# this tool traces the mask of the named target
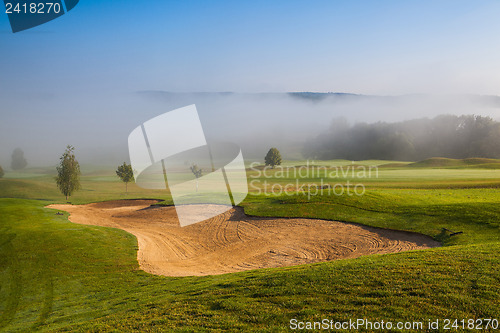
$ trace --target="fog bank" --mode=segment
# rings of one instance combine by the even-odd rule
[[[229,141],[241,145],[246,160],[262,159],[269,147],[278,147],[285,159],[302,158],[304,143],[313,139],[331,127],[333,120],[343,117],[349,124],[383,122],[395,122],[426,117],[431,118],[441,114],[461,115],[470,114],[489,116],[496,120],[500,119],[500,96],[459,95],[430,95],[374,96],[332,93],[266,93],[254,94],[232,93],[177,93],[157,91],[142,91],[119,94],[78,94],[66,95],[39,93],[27,93],[23,96],[0,95],[2,102],[0,130],[0,164],[6,169],[10,169],[10,157],[14,148],[21,147],[30,166],[48,166],[56,164],[66,145],[70,144],[76,147],[76,154],[81,164],[116,165],[128,160],[127,137],[132,130],[144,122],[158,115],[186,105],[196,104],[207,140]]]

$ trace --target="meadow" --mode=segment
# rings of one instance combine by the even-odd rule
[[[15,174],[7,173],[0,183],[0,331],[13,332],[40,331],[225,331],[290,331],[290,320],[319,321],[325,318],[339,322],[364,318],[371,321],[422,322],[425,332],[429,320],[440,320],[440,331],[444,331],[443,320],[500,319],[500,170],[496,161],[432,161],[414,165],[395,161],[316,161],[330,177],[312,172],[306,161],[286,161],[283,166],[294,169],[306,165],[309,172],[297,185],[296,178],[279,168],[264,172],[258,167],[247,169],[249,182],[254,181],[248,196],[241,205],[247,214],[261,216],[319,218],[422,233],[442,242],[442,247],[427,250],[363,257],[302,266],[256,270],[215,276],[175,278],[151,275],[138,269],[136,238],[122,230],[74,224],[68,221],[67,214],[57,215],[55,211],[44,207],[49,204],[67,202],[55,187],[53,169],[29,169]],[[72,204],[81,204],[106,200],[148,198],[163,199],[165,204],[172,204],[168,191],[144,190],[130,183],[126,194],[124,185],[114,174],[113,169],[83,166],[82,189],[69,198]],[[369,165],[377,165],[377,176],[363,177],[353,173],[333,174],[340,167],[357,167],[357,171]],[[362,183],[365,191],[363,195],[333,194],[327,190],[339,184],[347,188]],[[358,331],[371,331],[361,326]],[[287,191],[278,192],[290,184]]]

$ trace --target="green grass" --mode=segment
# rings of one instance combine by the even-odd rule
[[[367,188],[364,196],[309,195],[300,193],[266,196],[254,190],[241,205],[251,215],[313,217],[361,223],[367,225],[420,232],[442,241],[444,246],[436,249],[367,257],[318,264],[204,277],[170,278],[150,275],[138,269],[135,237],[121,230],[73,224],[67,220],[67,214],[59,216],[52,210],[43,207],[49,203],[65,201],[53,183],[52,175],[38,174],[15,179],[0,179],[0,331],[17,332],[38,331],[198,331],[219,330],[288,331],[290,318],[311,321],[327,318],[338,321],[360,318],[397,321],[424,321],[440,318],[498,318],[500,311],[500,207],[499,170],[478,168],[456,169],[401,168],[380,169],[378,178],[362,179],[348,176],[329,179],[329,183],[363,182]],[[69,199],[75,204],[113,199],[160,198],[171,204],[168,193],[147,191],[130,184],[128,194],[123,193],[124,184],[115,179],[111,170],[92,170],[82,176],[82,190]],[[282,185],[293,179],[270,177],[269,182]],[[322,177],[301,179],[301,184],[312,184]],[[452,237],[443,228],[464,233]],[[262,176],[250,179],[267,180]],[[259,176],[250,170],[249,175]]]
[[[371,226],[401,230],[413,231],[423,233],[442,241],[447,245],[480,243],[485,242],[497,242],[500,238],[499,222],[500,210],[500,191],[496,189],[459,189],[455,190],[387,189],[370,190],[363,196],[341,196],[329,195],[307,197],[307,194],[264,198],[260,196],[249,196],[243,204],[246,212],[253,215],[293,217],[312,217],[360,223]],[[455,231],[463,231],[462,235],[449,238],[442,234],[443,227]]]
[[[381,166],[387,164],[393,164],[406,165],[412,162],[397,161],[377,160],[369,160],[355,161],[339,159],[334,160],[283,160],[281,166],[284,167],[311,166],[325,166],[329,167],[354,165],[375,166]],[[245,163],[249,169],[252,166],[263,166],[262,161],[255,161],[257,162]]]
[[[118,179],[117,176],[108,170],[107,172],[93,173],[89,175],[84,174],[81,178],[82,189],[69,198],[68,202],[75,204],[80,204],[110,200],[129,199],[154,198],[171,201],[170,195],[168,191],[153,190],[142,189],[133,183],[128,183],[128,192],[125,194],[125,184]],[[58,190],[52,175],[38,175],[35,177],[24,177],[20,179],[12,179],[10,178],[0,179],[0,198],[17,198],[47,200],[51,202],[66,203],[65,197]]]
[[[440,167],[444,168],[455,167],[483,167],[487,165],[491,167],[493,165],[497,166],[500,162],[498,159],[478,158],[455,159],[447,158],[432,158],[413,163],[406,165],[409,167],[426,167],[424,168],[433,167]]]

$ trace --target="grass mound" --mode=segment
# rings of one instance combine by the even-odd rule
[[[435,158],[432,158],[417,162],[409,164],[408,166],[411,167],[453,167],[460,166],[464,165],[463,160],[459,160],[455,159],[438,157],[433,157]]]
[[[451,159],[452,158],[434,157],[421,161],[413,163],[408,164],[408,167],[434,168],[446,168],[469,167],[482,167],[486,165],[493,164],[500,164],[500,160],[497,159],[481,158]],[[495,167],[489,167],[492,168],[497,168]]]
[[[467,159],[463,159],[464,164],[471,165],[490,164],[499,164],[500,162],[500,160],[498,159],[480,158],[465,158]]]

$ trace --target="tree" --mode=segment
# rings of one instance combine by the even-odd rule
[[[128,182],[134,181],[134,175],[133,170],[131,165],[127,164],[124,161],[123,165],[118,166],[117,170],[116,171],[117,176],[126,184],[126,192],[128,192]]]
[[[81,186],[79,181],[80,175],[80,167],[78,162],[75,157],[74,152],[74,147],[68,145],[64,153],[60,158],[60,162],[56,169],[58,174],[55,179],[58,187],[62,193],[66,196],[66,200],[75,191],[79,190]]]
[[[1,179],[4,175],[4,171],[2,167],[0,165],[0,177]]]
[[[19,170],[23,169],[27,166],[27,162],[25,158],[24,157],[24,153],[22,149],[18,148],[15,148],[11,156],[12,158],[11,164],[11,168],[14,170]]]
[[[281,155],[278,149],[276,148],[271,148],[265,157],[265,164],[266,166],[270,165],[273,169],[276,165],[281,165],[281,161],[282,161]]]
[[[196,191],[198,191],[198,177],[199,179],[202,175],[202,169],[201,169],[195,164],[193,164],[190,168],[192,172],[195,176],[196,180]]]

